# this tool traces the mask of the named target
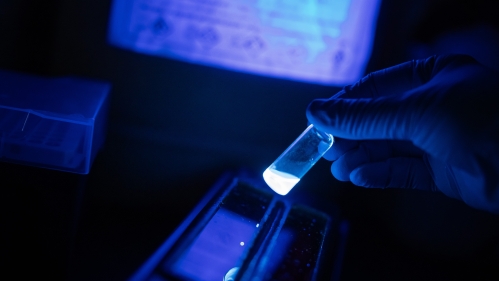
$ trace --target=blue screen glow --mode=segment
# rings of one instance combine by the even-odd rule
[[[258,223],[245,217],[225,209],[221,207],[192,244],[175,263],[172,269],[177,275],[194,280],[217,281],[222,280],[230,272],[239,266],[243,258],[243,253],[251,242],[258,228]]]
[[[109,32],[109,39],[112,44],[143,53],[176,59],[189,62],[280,78],[330,85],[342,85],[351,83],[361,78],[370,55],[380,0],[184,0],[114,0]]]

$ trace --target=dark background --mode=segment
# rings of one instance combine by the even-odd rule
[[[170,234],[208,189],[224,171],[246,168],[260,174],[306,126],[305,109],[311,99],[332,96],[339,88],[315,85],[234,72],[135,53],[108,45],[106,39],[111,0],[2,0],[0,4],[0,69],[52,76],[73,75],[112,82],[107,141],[88,176],[84,176],[4,163],[0,163],[0,177],[2,216],[1,263],[5,274],[12,272],[21,279],[49,276],[53,280],[123,280],[130,276]],[[294,191],[325,198],[339,207],[343,216],[352,223],[341,280],[450,280],[466,278],[477,280],[499,280],[499,218],[438,194],[432,194],[409,190],[367,190],[336,181],[329,173],[329,163],[321,160]],[[383,0],[373,52],[367,73],[411,59],[452,52],[468,53],[492,67],[499,67],[497,10],[486,1],[411,1]]]

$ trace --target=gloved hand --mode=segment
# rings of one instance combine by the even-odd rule
[[[425,60],[416,60],[369,74],[357,83],[346,87],[328,100],[318,99],[311,102],[307,110],[307,117],[318,129],[332,134],[337,141],[323,158],[333,161],[331,172],[338,180],[349,181],[356,185],[375,188],[396,187],[440,191],[448,196],[462,200],[470,206],[499,214],[499,74],[485,67],[467,55],[433,56]]]

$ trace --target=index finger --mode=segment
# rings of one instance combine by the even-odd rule
[[[352,99],[365,98],[374,98],[398,95],[420,86],[430,80],[433,67],[437,58],[435,56],[424,60],[415,60],[407,62],[371,73],[352,85],[344,87],[341,91],[334,95],[332,98]]]

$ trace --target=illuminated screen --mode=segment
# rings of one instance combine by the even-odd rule
[[[380,0],[172,0],[114,0],[109,31],[109,40],[112,44],[139,52],[227,69],[275,77],[328,85],[341,85],[351,83],[361,78],[370,55]]]

